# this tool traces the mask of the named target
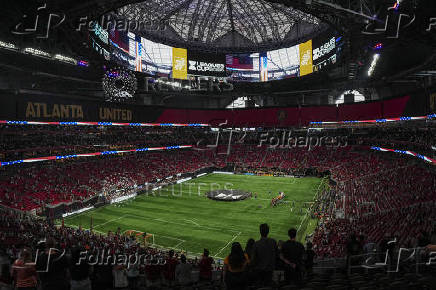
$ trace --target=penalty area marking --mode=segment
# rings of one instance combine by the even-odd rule
[[[94,228],[96,228],[107,224],[121,219],[127,216],[128,215],[123,215],[123,216],[116,218],[110,220],[100,224],[94,226]]]
[[[201,225],[194,221],[189,219],[184,219],[184,220],[189,222],[192,223],[197,226],[201,226]]]
[[[214,255],[215,258],[222,258],[217,256],[226,248],[241,234],[242,234],[242,232],[238,232],[229,242]]]
[[[234,232],[238,233],[240,231],[230,229],[226,228],[228,229],[221,228],[211,227],[199,225],[196,227],[203,228],[209,230],[223,231],[227,231]],[[160,218],[156,218],[151,220],[172,224],[184,226],[186,226],[186,223],[180,223],[169,221]],[[128,215],[131,216],[133,215]]]
[[[306,210],[306,213],[301,222],[297,230],[297,233],[299,231],[304,221],[307,217],[308,216],[309,210]]]
[[[161,235],[159,234],[149,233],[156,237],[161,237],[169,239],[178,241],[178,243],[173,247],[176,248],[185,242],[187,241],[183,239],[182,239],[172,236]],[[129,231],[138,233],[143,234],[144,232],[133,229],[131,229],[123,231],[123,236],[126,232],[130,232]]]

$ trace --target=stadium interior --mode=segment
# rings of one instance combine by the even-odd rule
[[[83,1],[17,0],[3,3],[0,40],[0,290],[225,289],[275,290],[298,289],[307,290],[436,289],[436,2],[432,0],[93,0]]]

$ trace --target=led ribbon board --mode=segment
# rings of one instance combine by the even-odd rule
[[[209,124],[193,123],[188,124],[172,123],[125,123],[103,122],[50,122],[28,121],[20,121],[4,120],[0,120],[0,124],[19,125],[53,125],[76,126],[119,126],[142,127],[209,127]]]
[[[333,124],[339,124],[360,123],[382,123],[393,122],[404,121],[419,120],[423,120],[436,118],[436,114],[432,114],[432,115],[425,116],[411,117],[405,117],[391,118],[385,119],[367,120],[363,120],[343,121],[331,122],[333,121],[325,122],[310,122],[311,125]]]
[[[26,163],[40,162],[52,160],[58,160],[75,158],[82,157],[89,157],[105,155],[113,155],[118,154],[135,152],[156,151],[179,149],[193,148],[193,145],[180,145],[176,146],[159,147],[149,148],[142,148],[129,150],[115,151],[107,151],[91,153],[77,154],[68,155],[60,156],[51,156],[35,158],[3,162],[0,162],[0,167],[11,165]]]
[[[390,149],[378,147],[371,147],[371,150],[374,150],[384,152],[393,152],[402,154],[407,155],[413,156],[417,158],[419,158],[427,162],[432,164],[436,164],[436,160],[423,155],[417,153],[412,151],[404,150],[400,150]]]

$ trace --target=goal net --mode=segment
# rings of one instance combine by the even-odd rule
[[[155,243],[155,235],[150,233],[141,232],[141,231],[132,230],[128,230],[124,232],[123,235],[130,237],[135,237],[136,241],[145,247],[149,245],[154,245]]]

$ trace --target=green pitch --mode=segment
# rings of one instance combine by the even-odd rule
[[[183,183],[167,187],[157,191],[147,193],[125,202],[100,208],[65,219],[65,225],[86,228],[90,227],[91,215],[93,220],[93,228],[95,232],[106,233],[110,231],[116,231],[119,226],[122,232],[133,230],[153,234],[155,244],[162,247],[183,250],[193,255],[200,254],[204,248],[208,248],[213,256],[220,258],[224,257],[229,253],[232,242],[239,241],[244,248],[246,241],[250,238],[259,239],[259,225],[264,222],[270,225],[270,237],[280,240],[286,240],[288,228],[294,227],[299,230],[298,237],[300,241],[304,240],[305,235],[312,233],[317,223],[307,214],[308,202],[312,202],[321,184],[321,179],[312,177],[300,178],[212,174]],[[204,196],[206,192],[218,189],[224,189],[224,185],[228,189],[236,189],[256,193],[258,197],[241,201],[233,202],[213,201]],[[277,196],[280,191],[285,192],[286,196],[283,203],[271,208],[270,202],[272,198]]]

